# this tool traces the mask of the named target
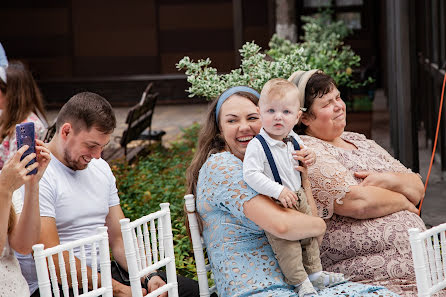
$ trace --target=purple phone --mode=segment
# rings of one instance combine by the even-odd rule
[[[32,122],[28,122],[24,123],[18,124],[16,126],[17,146],[19,150],[23,145],[28,145],[29,147],[22,156],[21,160],[31,153],[35,153],[35,132],[34,123]],[[30,172],[26,175],[36,174],[37,172],[37,167]],[[34,158],[26,165],[28,166],[36,162],[36,158]]]

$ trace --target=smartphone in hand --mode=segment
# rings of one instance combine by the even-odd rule
[[[31,153],[35,153],[35,132],[34,123],[32,122],[25,122],[27,123],[23,123],[16,125],[16,129],[17,147],[19,149],[24,145],[28,145],[29,147],[22,156],[21,160]],[[37,168],[35,168],[26,175],[36,174],[37,172]],[[36,158],[34,158],[26,165],[28,166],[36,162]]]

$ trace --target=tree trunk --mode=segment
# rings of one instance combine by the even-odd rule
[[[295,18],[295,0],[276,0],[276,32],[279,37],[290,40],[290,41],[295,42],[297,41],[296,25]]]

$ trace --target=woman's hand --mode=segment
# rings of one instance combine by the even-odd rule
[[[366,171],[363,171],[359,172],[355,172],[354,174],[356,178],[358,178],[363,179],[361,183],[358,185],[365,186],[374,186],[379,187],[390,190],[392,186],[396,181],[394,180],[395,178],[393,173],[385,172],[376,172]]]
[[[11,193],[21,187],[25,182],[29,181],[32,177],[30,174],[28,177],[27,173],[38,167],[38,164],[36,163],[26,166],[32,159],[36,157],[35,153],[30,154],[21,161],[20,159],[24,153],[28,148],[28,145],[24,145],[17,151],[11,159],[7,161],[2,170],[0,176],[0,187],[3,191],[7,191]]]
[[[383,172],[379,172],[364,171],[360,172],[354,172],[355,177],[359,178],[364,180],[358,185],[363,186],[373,186],[378,187],[399,193],[404,195],[412,204],[417,205],[424,196],[424,187],[422,182],[418,175],[413,173],[405,173]]]
[[[301,176],[302,183],[302,187],[305,189],[311,189],[311,184],[308,177],[308,170],[306,166],[296,166],[295,169],[300,172]]]
[[[43,142],[43,141],[36,139],[36,151],[37,155],[36,157],[37,161],[35,164],[37,163],[37,173],[34,175],[30,175],[30,178],[31,177],[29,181],[36,184],[39,182],[43,175],[51,159],[49,150]]]
[[[307,167],[312,165],[315,163],[316,159],[316,155],[314,151],[311,149],[306,148],[299,150],[295,151],[292,153],[293,157],[296,161],[301,161],[303,165]]]

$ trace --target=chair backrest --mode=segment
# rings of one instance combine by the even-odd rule
[[[146,88],[139,103],[132,107],[129,111],[127,115],[126,121],[127,127],[124,131],[121,139],[120,144],[122,147],[126,148],[127,144],[133,140],[136,140],[144,130],[148,128],[150,135],[152,119],[156,103],[158,97],[158,93],[151,93],[153,83],[149,83]]]
[[[63,296],[68,297],[70,285],[68,284],[67,275],[68,266],[65,262],[63,254],[68,252],[69,264],[69,268],[74,296],[98,296],[112,297],[112,284],[111,269],[107,227],[98,227],[98,234],[81,239],[45,249],[43,244],[37,244],[33,246],[40,296],[45,297],[52,297],[52,292],[56,297],[60,296],[60,292],[58,284],[58,279],[53,259],[53,255],[58,255],[58,259],[59,265]],[[83,293],[79,295],[79,286],[74,251],[78,249],[80,251],[81,273],[82,277],[81,282]],[[87,262],[86,247],[91,246],[91,285],[93,289],[88,292]],[[98,285],[98,269],[97,264],[98,256],[97,251],[99,251],[101,286]]]
[[[54,136],[56,132],[56,120],[54,120],[53,124],[52,124],[45,129],[47,129],[43,140],[44,143],[49,143]]]
[[[196,266],[198,280],[199,286],[200,297],[207,297],[214,292],[217,293],[216,285],[209,287],[207,272],[211,271],[210,265],[205,265],[205,260],[203,248],[203,240],[200,234],[199,229],[197,217],[195,210],[195,199],[193,194],[189,194],[184,196],[188,219],[189,225],[189,229],[191,236]]]
[[[416,228],[408,229],[412,253],[418,291],[418,296],[430,296],[436,292],[446,287],[446,223],[422,232]]]
[[[129,277],[133,297],[142,297],[141,282],[141,278],[150,273],[164,266],[166,267],[167,284],[157,289],[146,296],[158,296],[164,292],[168,291],[169,297],[178,297],[178,287],[175,264],[175,260],[169,203],[160,204],[161,210],[142,217],[132,222],[128,218],[120,220],[122,236],[123,236],[125,253],[128,267]]]

